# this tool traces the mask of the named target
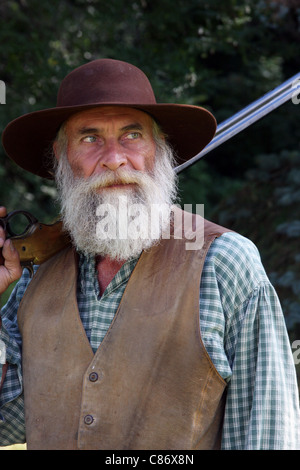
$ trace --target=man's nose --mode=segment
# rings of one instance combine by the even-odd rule
[[[125,151],[119,143],[115,141],[111,141],[106,143],[106,145],[102,155],[101,156],[100,163],[101,167],[114,171],[118,169],[118,168],[127,164],[127,159]]]

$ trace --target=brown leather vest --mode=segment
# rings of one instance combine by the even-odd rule
[[[214,367],[202,343],[199,325],[199,290],[202,268],[207,251],[212,241],[227,229],[205,222],[205,240],[202,249],[185,250],[186,239],[163,240],[148,252],[143,252],[129,280],[118,310],[104,339],[94,356],[81,322],[76,299],[77,267],[76,256],[71,248],[67,248],[40,267],[25,293],[18,312],[19,324],[23,339],[23,368],[27,449],[219,449],[225,398],[225,383]]]

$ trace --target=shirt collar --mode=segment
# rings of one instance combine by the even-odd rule
[[[86,291],[87,287],[93,285],[96,293],[97,297],[100,295],[99,288],[95,266],[95,255],[86,255],[82,253],[79,253],[78,276],[78,283],[79,287],[83,293]],[[130,259],[125,262],[107,287],[102,297],[108,295],[116,289],[120,287],[124,282],[128,282],[130,276],[139,258],[140,257],[135,257],[137,258]]]

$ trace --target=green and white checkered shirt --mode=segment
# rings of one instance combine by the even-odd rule
[[[278,298],[263,269],[257,249],[250,241],[235,233],[225,233],[213,243],[206,257],[200,288],[200,325],[203,342],[217,370],[228,384],[227,399],[223,429],[222,449],[300,449],[299,401],[294,364],[284,320]],[[26,441],[25,431],[21,365],[21,339],[16,320],[18,305],[30,280],[26,270],[2,312],[2,328],[0,344],[2,361],[5,355],[10,364],[0,397],[0,446]],[[116,312],[128,280],[137,260],[126,261],[100,298],[94,260],[81,256],[77,292],[79,310],[83,324],[94,351],[98,348]]]

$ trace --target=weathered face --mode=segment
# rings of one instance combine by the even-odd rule
[[[69,118],[65,126],[66,135],[68,140],[67,157],[74,174],[85,178],[103,173],[107,170],[115,171],[119,169],[137,170],[143,172],[152,171],[154,164],[156,147],[153,135],[153,127],[151,118],[144,112],[131,108],[111,106],[112,107],[95,108],[78,113]]]
[[[99,254],[115,259],[124,260],[139,255],[142,250],[150,248],[161,236],[164,229],[169,223],[170,208],[175,196],[176,186],[176,179],[172,164],[173,160],[172,152],[154,124],[152,118],[142,111],[124,107],[111,107],[95,108],[78,113],[66,121],[54,144],[54,149],[58,162],[55,175],[61,204],[61,213],[65,227],[71,235],[74,243],[78,250],[87,254]],[[157,217],[152,216],[154,207],[159,209]]]

